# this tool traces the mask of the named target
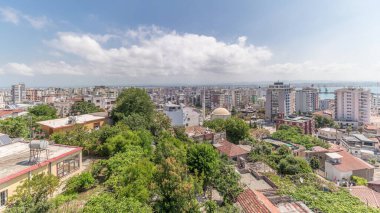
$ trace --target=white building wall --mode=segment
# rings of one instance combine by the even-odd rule
[[[336,181],[344,179],[345,179],[349,180],[352,175],[352,171],[346,172],[342,172],[335,168],[335,166],[331,164],[327,161],[325,163],[325,169],[326,177],[327,179],[332,181]]]

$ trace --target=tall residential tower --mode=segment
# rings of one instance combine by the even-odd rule
[[[339,121],[358,122],[364,124],[370,122],[371,108],[371,95],[370,91],[360,88],[343,88],[335,91],[335,119]]]
[[[265,117],[268,121],[269,120],[273,121],[276,116],[281,113],[285,117],[295,113],[295,92],[294,88],[289,85],[282,84],[284,83],[282,82],[275,82],[274,84],[269,86],[266,93]]]

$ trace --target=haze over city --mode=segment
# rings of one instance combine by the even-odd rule
[[[24,82],[31,86],[85,86],[98,84],[109,85],[122,85],[209,84],[272,81],[276,80],[293,81],[378,81],[380,32],[378,8],[380,1],[278,1],[274,2],[260,1],[193,1],[189,2],[169,1],[156,2],[152,1],[69,1],[54,2],[45,1],[2,1],[0,5],[1,46],[0,53],[0,86],[8,86],[17,82]]]

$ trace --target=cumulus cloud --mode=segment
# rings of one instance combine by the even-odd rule
[[[55,38],[43,42],[50,48],[50,55],[54,55],[58,61],[42,61],[26,65],[22,63],[10,63],[0,67],[0,74],[8,73],[27,76],[40,75],[58,75],[106,77],[112,79],[133,79],[140,82],[158,83],[167,82],[175,83],[206,82],[212,83],[223,82],[245,82],[281,80],[305,80],[309,79],[320,80],[360,80],[361,76],[364,80],[365,76],[374,75],[380,70],[380,66],[376,67],[365,67],[354,64],[324,63],[313,61],[308,61],[296,63],[275,63],[271,61],[273,55],[271,50],[264,46],[257,46],[250,44],[248,38],[244,36],[239,37],[233,42],[228,43],[211,36],[188,33],[179,33],[154,27],[140,27],[134,30],[104,34],[94,34],[67,32],[61,32],[56,34]],[[364,75],[357,77],[358,72],[367,73]]]
[[[49,75],[81,75],[85,74],[81,71],[86,67],[82,66],[78,66],[80,65],[74,66],[69,64],[63,61],[54,62],[48,61],[42,61],[44,62],[39,62],[29,65],[28,65],[21,63],[16,63],[14,62],[5,64],[4,66],[0,67],[0,74],[8,74],[26,76],[35,76],[36,74]]]
[[[266,47],[258,47],[246,43],[247,38],[243,37],[238,38],[236,43],[226,43],[211,36],[200,35],[196,34],[181,34],[174,32],[165,32],[155,27],[150,28],[140,28],[134,31],[130,30],[122,36],[100,36],[67,32],[58,33],[56,39],[45,42],[51,47],[64,53],[76,56],[83,60],[90,65],[98,67],[92,71],[96,74],[102,74],[132,76],[157,75],[157,76],[180,75],[196,75],[202,73],[237,74],[249,72],[260,65],[261,62],[269,60],[272,55],[271,51]],[[121,46],[114,48],[109,48],[101,43],[112,37],[122,39]]]
[[[16,25],[23,21],[29,24],[34,28],[36,29],[40,29],[45,27],[49,25],[51,21],[45,16],[36,17],[25,14],[19,11],[9,7],[4,7],[0,8],[0,15],[2,20]]]

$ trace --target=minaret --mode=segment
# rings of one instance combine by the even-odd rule
[[[202,107],[202,111],[203,123],[205,120],[205,115],[206,117],[205,112],[205,87],[203,87],[203,94]]]

